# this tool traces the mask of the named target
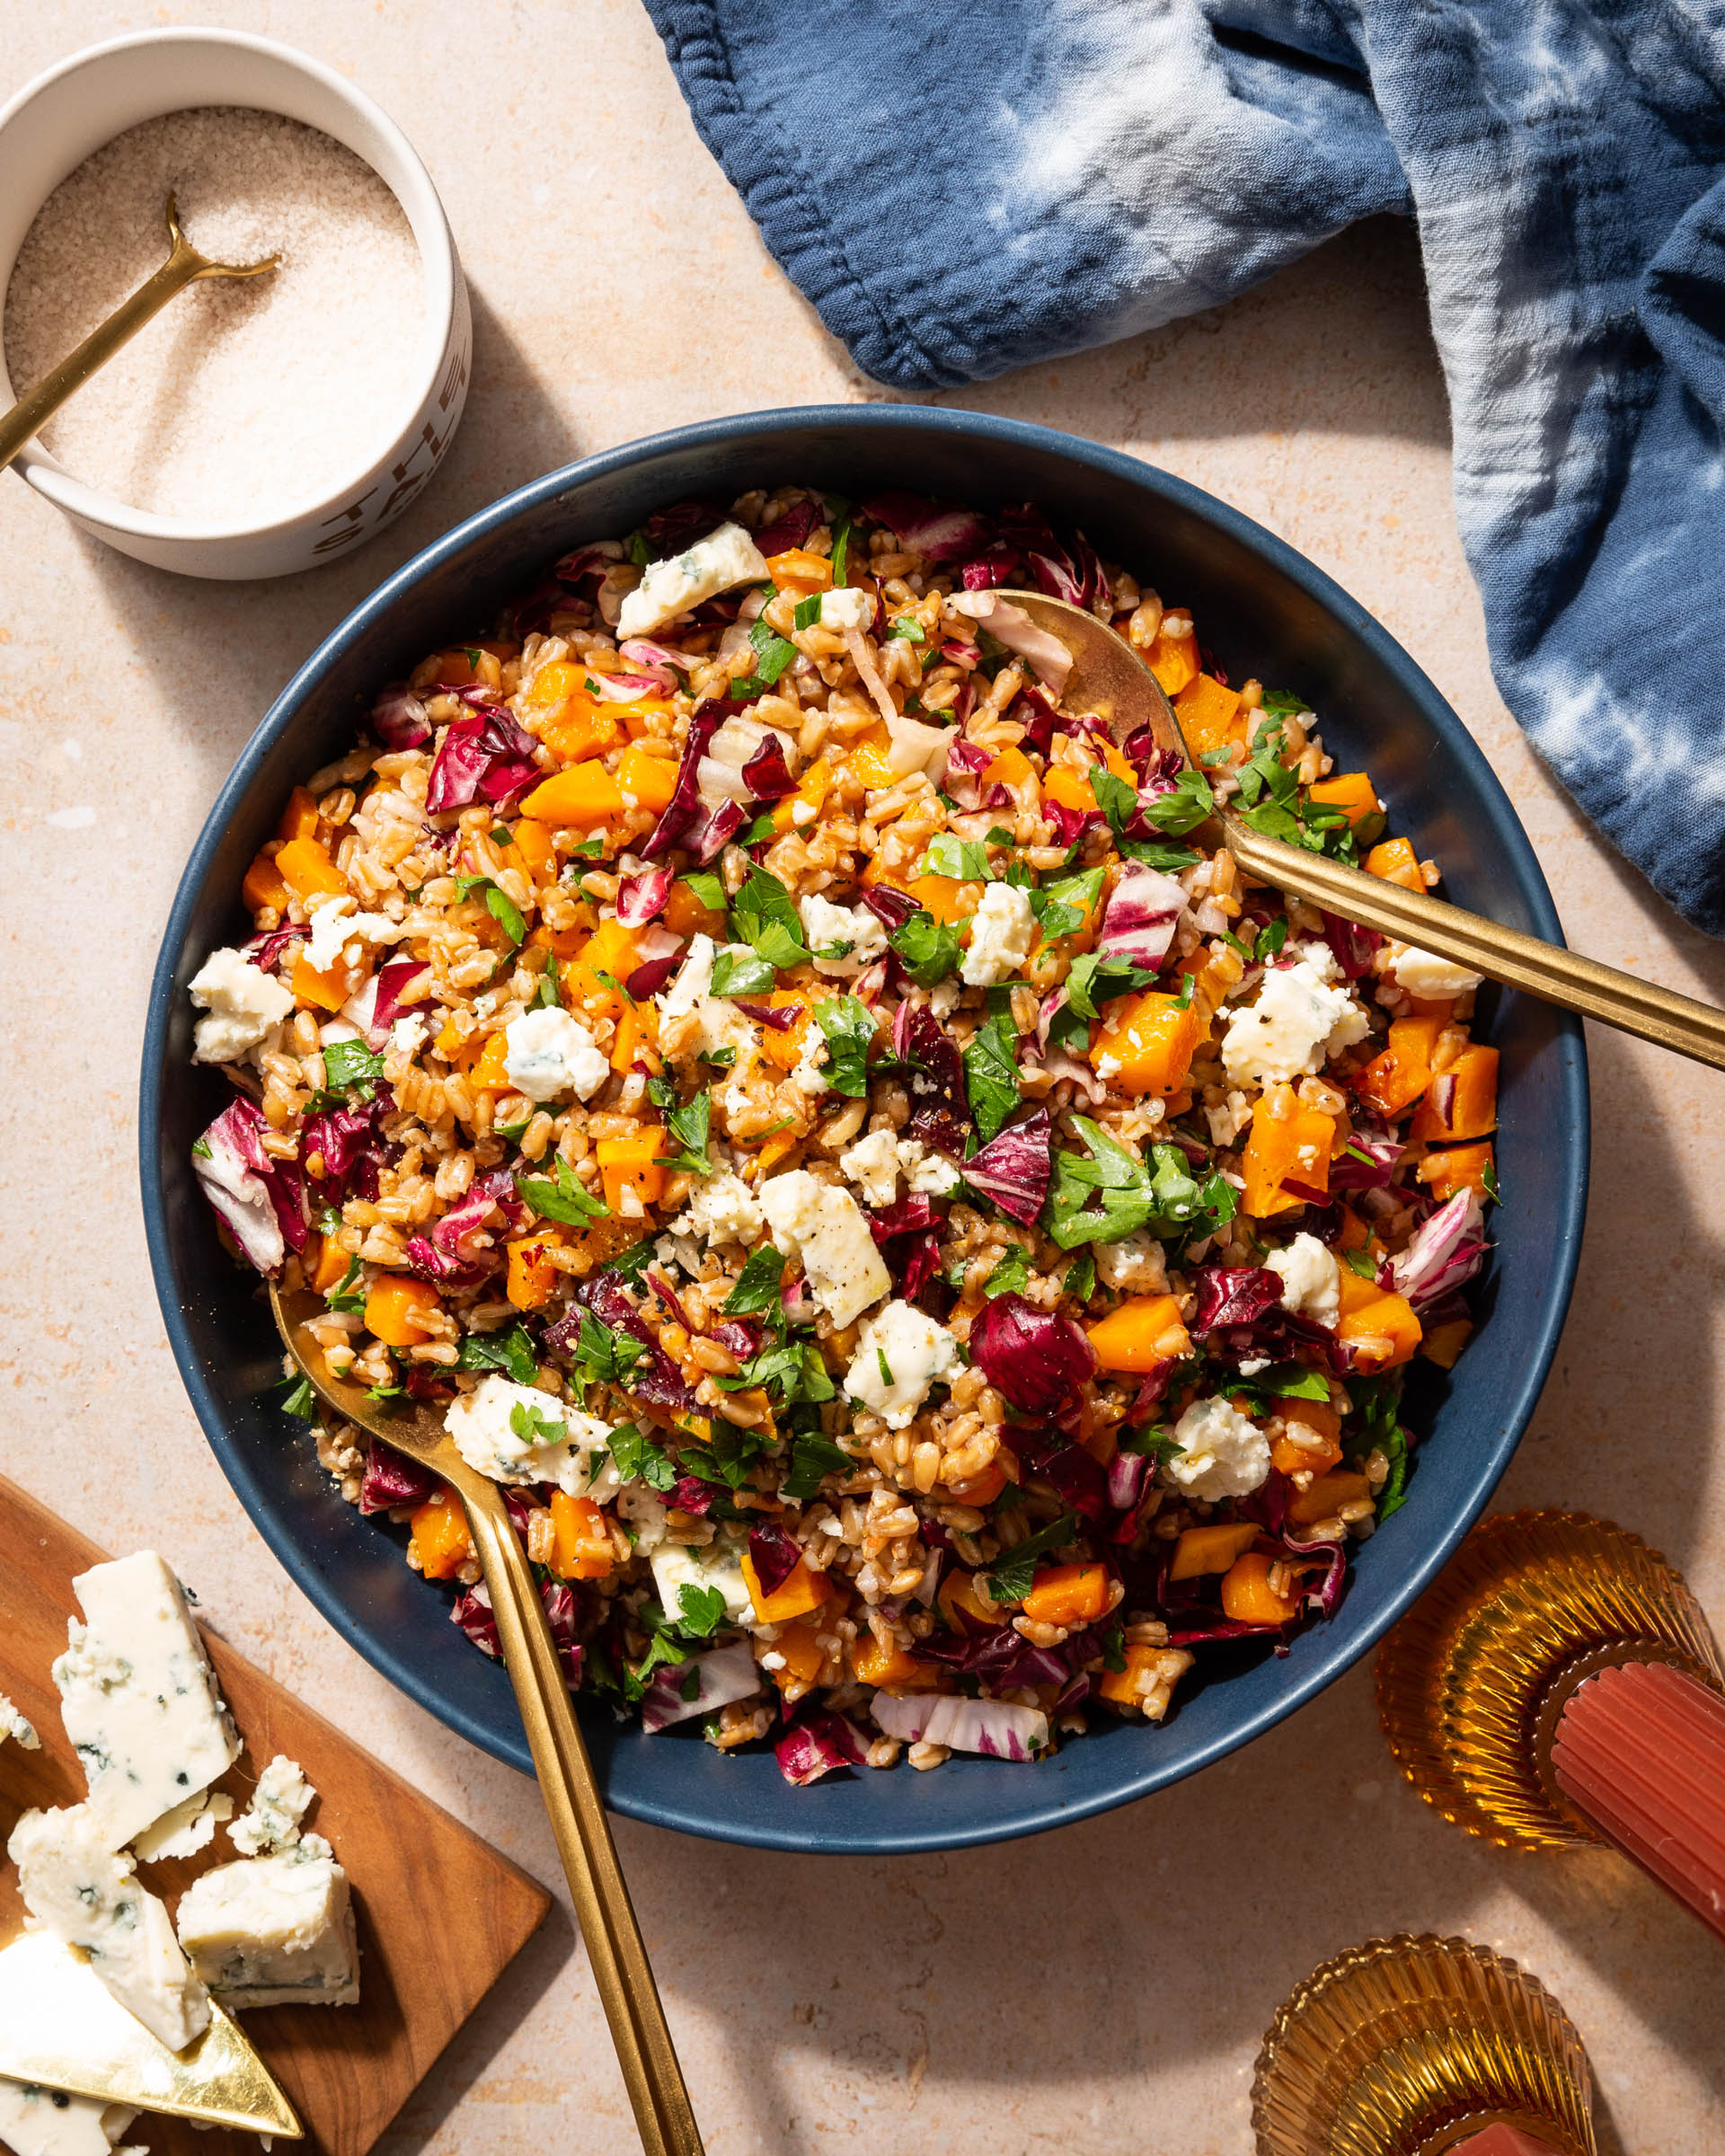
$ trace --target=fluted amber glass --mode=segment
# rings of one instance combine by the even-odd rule
[[[1562,2010],[1536,1980],[1490,1950],[1462,1940],[1402,1936],[1369,1942],[1331,1961],[1298,1987],[1278,2015],[1261,2052],[1252,2096],[1259,2156],[1442,2156],[1494,2124],[1512,2127],[1558,2156],[1595,2156],[1589,2067],[1579,2037]]]
[[[1377,1701],[1391,1750],[1420,1794],[1454,1823],[1502,1844],[1525,1848],[1571,1845],[1602,1839],[1561,1788],[1552,1767],[1552,1745],[1565,1704],[1589,1675],[1625,1662],[1666,1662],[1716,1689],[1725,1688],[1725,1674],[1705,1616],[1681,1576],[1634,1533],[1586,1515],[1541,1511],[1495,1516],[1478,1524],[1437,1583],[1387,1638],[1377,1664]]]

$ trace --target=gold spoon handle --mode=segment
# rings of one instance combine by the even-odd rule
[[[0,420],[0,470],[4,470],[62,404],[190,283],[202,278],[244,278],[266,273],[279,265],[279,256],[272,255],[254,264],[239,265],[213,262],[189,243],[180,228],[173,194],[167,197],[166,221],[172,249],[164,263]]]
[[[203,258],[181,241],[166,261],[0,420],[0,471],[5,467],[70,396],[201,271]]]
[[[1479,973],[1717,1068],[1725,1069],[1725,1012],[1439,900],[1254,831],[1232,811],[1223,812],[1229,848],[1243,869],[1268,884],[1304,897],[1340,916],[1458,962]]]
[[[544,1801],[646,2156],[702,2156],[703,2144],[559,1657],[529,1566],[496,1484],[469,1470],[450,1476],[464,1506],[491,1603],[503,1660],[514,1689]]]

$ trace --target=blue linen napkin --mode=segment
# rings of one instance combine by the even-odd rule
[[[1484,602],[1494,674],[1508,704],[1584,810],[1694,923],[1725,933],[1725,718],[1715,614],[1725,562],[1725,13],[1715,0],[647,0],[696,122],[782,264],[867,373],[907,390],[952,385],[1140,331],[1228,299],[1363,216],[1393,210],[1416,217],[1453,415],[1456,512]]]

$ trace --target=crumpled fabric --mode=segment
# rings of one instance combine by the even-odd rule
[[[699,128],[782,264],[866,373],[906,390],[959,384],[1135,333],[1228,300],[1359,218],[1389,210],[1416,219],[1453,417],[1455,500],[1502,696],[1582,809],[1692,923],[1725,933],[1725,694],[1715,614],[1725,562],[1725,5],[1693,0],[646,0]]]

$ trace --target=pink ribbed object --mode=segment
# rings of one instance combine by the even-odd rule
[[[1496,2124],[1468,2139],[1455,2150],[1454,2156],[1558,2156],[1550,2144],[1526,2133],[1503,2124]]]
[[[1718,1936],[1725,1940],[1725,1699],[1685,1673],[1665,1663],[1632,1662],[1602,1670],[1580,1684],[1562,1710],[1551,1749],[1552,1770],[1562,1793],[1602,1834],[1685,1904]]]

